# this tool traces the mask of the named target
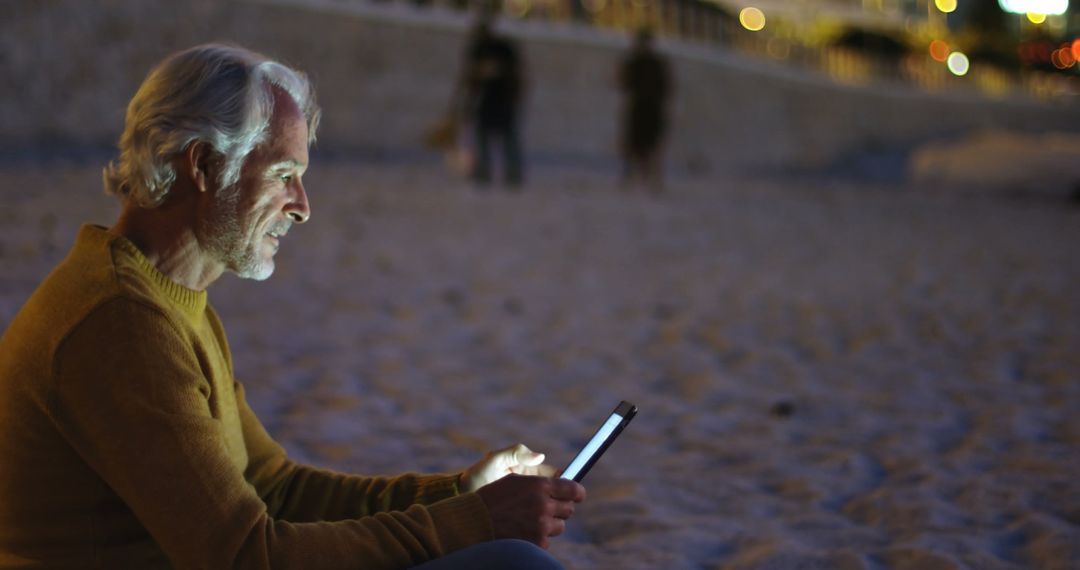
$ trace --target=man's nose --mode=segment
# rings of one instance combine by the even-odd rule
[[[305,223],[310,217],[310,207],[305,189],[301,181],[297,179],[290,190],[293,198],[287,203],[284,209],[286,215],[295,223]]]

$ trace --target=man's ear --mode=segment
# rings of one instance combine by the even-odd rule
[[[183,169],[189,176],[199,192],[205,192],[210,189],[211,175],[211,150],[208,144],[199,140],[188,145],[184,153],[183,162]]]

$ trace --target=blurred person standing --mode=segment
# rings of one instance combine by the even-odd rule
[[[629,53],[622,62],[618,70],[618,85],[623,95],[621,146],[624,164],[622,173],[624,187],[628,188],[635,178],[639,177],[657,193],[663,190],[662,146],[667,129],[666,106],[673,87],[667,60],[653,49],[651,31],[642,28],[636,35]]]
[[[516,44],[509,38],[492,31],[493,17],[489,11],[480,16],[465,51],[465,61],[461,83],[464,87],[464,106],[466,118],[473,124],[476,150],[471,178],[479,185],[487,185],[492,179],[491,146],[497,142],[501,148],[505,184],[511,189],[520,189],[524,177],[520,133],[520,112],[524,95],[524,77],[523,64]]]
[[[557,479],[543,457],[520,444],[493,452],[462,472],[371,477],[333,472],[293,462],[247,405],[222,323],[208,300],[207,288],[228,271],[244,279],[265,280],[275,271],[275,255],[293,226],[308,222],[311,212],[303,180],[320,115],[311,86],[304,74],[243,48],[210,44],[172,54],[149,74],[128,106],[119,159],[104,170],[105,188],[122,202],[120,216],[111,227],[83,225],[69,254],[43,281],[0,337],[0,567],[97,568],[256,568],[339,569],[562,568],[543,548],[562,531],[585,490],[573,481]]]

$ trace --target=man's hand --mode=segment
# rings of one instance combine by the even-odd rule
[[[532,451],[523,444],[519,444],[501,450],[490,452],[481,461],[465,470],[459,481],[459,486],[462,492],[471,492],[511,474],[532,475],[547,477],[554,476],[556,470],[552,466],[543,464],[544,454]]]
[[[566,520],[572,516],[576,504],[585,499],[585,488],[573,480],[512,474],[504,477],[476,491],[486,505],[491,516],[496,538],[514,538],[526,540],[546,549],[550,538],[564,533]]]

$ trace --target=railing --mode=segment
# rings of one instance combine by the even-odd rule
[[[926,91],[968,93],[992,97],[1029,97],[1041,100],[1072,99],[1080,95],[1080,77],[1066,74],[1003,68],[981,62],[973,62],[966,74],[959,76],[949,71],[946,65],[930,57],[929,53],[882,56],[860,50],[827,45],[814,45],[775,35],[766,30],[755,32],[745,29],[734,16],[715,5],[701,0],[500,0],[501,15],[514,19],[572,23],[603,29],[628,31],[647,26],[662,37],[673,38],[690,43],[737,51],[751,56],[821,73],[838,82],[859,85],[905,85]],[[477,6],[476,0],[334,0],[335,4],[374,7],[406,4],[418,8],[432,8],[464,12]]]

